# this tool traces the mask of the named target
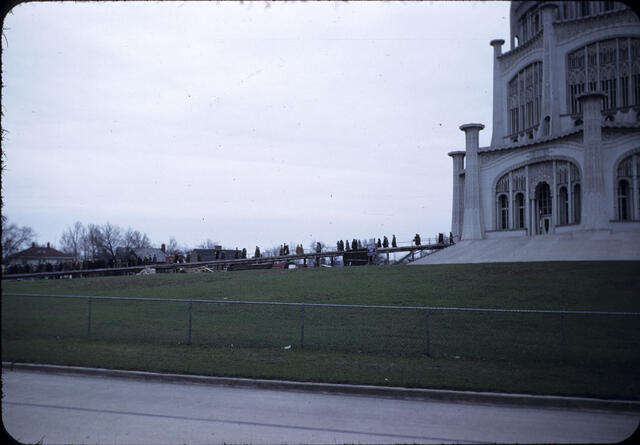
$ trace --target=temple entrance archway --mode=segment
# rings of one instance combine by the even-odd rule
[[[551,192],[551,188],[547,182],[541,182],[536,185],[535,192],[535,211],[537,234],[548,234],[552,232],[553,223],[552,214],[553,209]]]

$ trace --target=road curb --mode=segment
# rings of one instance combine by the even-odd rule
[[[92,376],[102,376],[154,381],[203,384],[223,386],[338,394],[383,397],[400,399],[434,401],[547,408],[562,408],[640,413],[640,401],[600,399],[589,398],[496,393],[431,389],[324,383],[226,377],[218,377],[195,375],[164,373],[70,366],[6,362],[2,361],[2,368],[8,370],[21,370],[65,374],[76,374]]]

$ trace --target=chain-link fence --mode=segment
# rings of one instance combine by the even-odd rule
[[[640,362],[640,333],[639,312],[610,312],[387,306],[234,301],[230,300],[202,300],[92,296],[72,296],[4,293],[2,299],[2,334],[4,338],[85,338],[123,343],[179,344],[217,347],[278,348],[394,355],[426,355],[432,357],[459,357],[492,360],[517,361],[569,361],[575,363],[608,364]]]

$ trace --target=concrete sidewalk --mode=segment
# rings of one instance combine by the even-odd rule
[[[385,397],[399,399],[450,402],[527,407],[580,409],[634,413],[640,413],[640,401],[628,400],[614,400],[574,397],[532,395],[431,389],[323,383],[207,376],[120,370],[39,364],[3,362],[3,370],[19,370],[66,374],[74,374],[154,381],[203,384],[212,385],[320,393]]]
[[[407,400],[395,397],[383,397],[269,388],[239,387],[184,381],[167,381],[72,373],[19,370],[4,369],[2,410],[4,426],[11,436],[22,443],[81,444],[95,443],[121,445],[244,443],[248,444],[305,443],[310,444],[349,443],[380,444],[399,443],[618,443],[632,436],[638,427],[638,413],[566,408],[529,407],[426,400]]]

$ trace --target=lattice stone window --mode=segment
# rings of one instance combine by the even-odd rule
[[[513,178],[513,182],[512,186],[514,191],[525,191],[526,189],[526,177],[522,175],[515,175],[514,173]]]
[[[590,3],[586,1],[582,1],[578,6],[578,11],[579,17],[585,17],[589,16],[591,12]]]
[[[509,81],[509,90],[508,107],[509,111],[510,133],[514,134],[518,133],[519,125],[519,102],[518,85],[518,81],[517,77]]]
[[[571,176],[572,181],[579,181],[581,178],[580,171],[576,165],[570,162]]]
[[[546,215],[552,215],[552,200],[550,188],[549,184],[545,182],[538,184],[536,191],[536,197],[539,202],[539,207],[541,214]]]
[[[633,172],[632,163],[632,157],[628,157],[619,163],[617,171],[617,175],[619,178],[622,177],[632,177]]]
[[[560,9],[561,19],[565,20],[570,19],[582,18],[603,13],[607,13],[615,10],[627,8],[627,6],[617,1],[592,1],[586,2],[564,1],[560,3],[563,7]]]
[[[507,194],[500,194],[498,200],[499,222],[499,230],[505,230],[509,228],[509,200]]]
[[[523,44],[537,35],[542,28],[539,9],[536,6],[528,11],[520,18],[519,23],[519,30],[521,38],[519,44]]]
[[[558,195],[558,221],[559,225],[565,225],[569,223],[569,207],[568,194],[566,186],[562,186],[559,190]]]
[[[520,132],[530,130],[537,126],[540,122],[542,87],[542,62],[534,62],[523,69],[511,79],[508,85],[508,104],[509,126],[512,136]]]
[[[502,177],[496,184],[496,190],[497,198],[496,202],[497,220],[497,230],[505,230],[509,228],[509,175],[507,174]]]
[[[639,175],[640,175],[640,155],[636,155],[635,157],[636,161],[636,174]],[[638,179],[638,194],[637,192],[638,198],[638,206],[640,209],[640,176]]]
[[[603,92],[607,95],[604,99],[604,109],[613,109],[617,107],[617,90],[616,86],[617,60],[617,39],[610,39],[600,43],[599,48],[599,67],[600,87]]]
[[[515,196],[515,227],[520,229],[525,227],[525,201],[523,193],[517,193]]]
[[[508,192],[509,190],[509,176],[505,174],[498,182],[496,186],[496,192]]]
[[[585,91],[585,82],[586,76],[584,66],[585,68],[585,51],[583,47],[568,56],[568,78],[570,107],[570,111],[572,114],[581,113],[581,105],[576,98]]]
[[[629,221],[637,218],[634,212],[640,204],[638,197],[640,193],[640,180],[637,173],[640,172],[640,155],[636,154],[625,157],[618,163],[616,171],[616,187],[615,191],[616,205],[616,219],[619,221]],[[634,170],[634,161],[636,162],[635,171]]]
[[[581,188],[580,183],[573,185],[572,191],[573,213],[574,224],[579,224],[581,220]]]
[[[632,100],[631,105],[640,105],[640,39],[635,39],[630,39],[630,48],[629,55],[631,66],[631,76],[632,90],[631,94]]]
[[[597,44],[592,44],[587,47],[586,63],[587,85],[589,91],[596,91],[598,84],[598,57]]]
[[[582,92],[601,90],[606,93],[603,103],[603,110],[612,110],[622,107],[640,105],[640,39],[623,37],[598,41],[577,49],[567,55],[567,108],[570,113],[577,114],[583,112],[577,98]]]
[[[617,198],[618,212],[617,219],[620,221],[628,221],[631,217],[631,209],[630,203],[632,202],[630,198],[630,191],[629,182],[625,180],[618,181],[617,194]]]
[[[557,184],[566,184],[568,183],[568,179],[569,169],[567,165],[558,164],[556,175],[556,180]]]
[[[630,71],[629,48],[629,43],[627,39],[620,39],[618,42],[618,55],[619,65],[618,74],[621,102],[620,106],[625,107],[629,106],[630,100],[629,90],[630,86]]]

